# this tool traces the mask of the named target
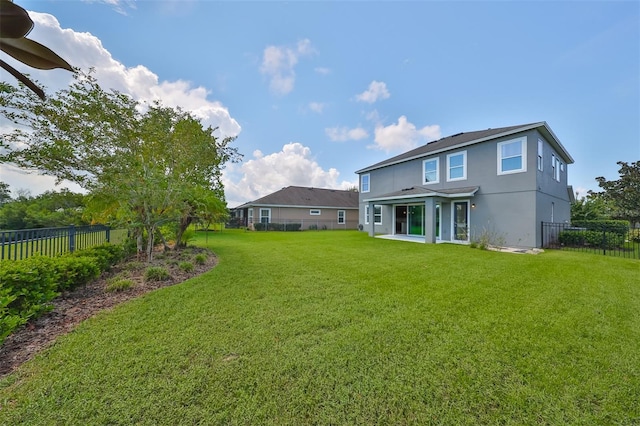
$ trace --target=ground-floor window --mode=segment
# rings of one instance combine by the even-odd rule
[[[382,223],[382,206],[380,205],[374,205],[374,224],[379,225],[383,224]],[[370,222],[370,213],[369,204],[365,205],[365,224],[369,224]]]
[[[346,220],[345,219],[345,214],[346,214],[345,210],[338,210],[337,215],[338,215],[337,218],[338,224],[344,224]]]

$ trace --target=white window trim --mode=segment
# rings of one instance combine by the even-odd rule
[[[360,189],[362,193],[366,193],[370,192],[371,183],[370,180],[370,174],[365,174],[361,176],[360,181]],[[365,178],[366,176],[367,182],[367,190],[364,190],[363,187],[363,182]]]
[[[423,175],[423,184],[427,185],[430,184],[435,184],[439,183],[440,172],[439,169],[439,157],[428,159],[427,159],[423,161],[423,165],[422,169]],[[434,181],[428,182],[427,182],[425,177],[426,175],[426,165],[428,162],[432,162],[433,161],[437,162],[436,163],[436,167],[435,171],[436,175],[436,179]]]
[[[254,215],[253,216],[254,210],[253,208],[249,208],[248,211],[248,224],[252,224],[253,223],[253,219]]]
[[[382,225],[382,206],[380,205],[374,205],[374,213],[373,211],[374,219],[374,224],[377,225]],[[370,222],[370,218],[369,217],[370,213],[368,204],[366,204],[365,207],[365,214],[364,221],[367,226]],[[375,210],[376,206],[380,208],[380,220],[379,222],[375,222]]]
[[[543,148],[544,142],[540,139],[538,139],[537,150],[537,167],[539,171],[543,171],[544,155],[544,146]]]
[[[513,139],[497,143],[497,174],[502,175],[518,173],[522,173],[527,171],[527,137],[521,137],[519,138]],[[521,144],[521,150],[522,164],[521,168],[512,170],[504,171],[502,169],[502,160],[503,160],[501,148],[504,145],[510,144],[520,142]]]
[[[456,242],[470,242],[471,230],[471,206],[470,200],[455,200],[451,202],[451,221],[450,219],[451,226],[450,230],[451,234],[451,241]],[[455,203],[466,203],[467,207],[466,209],[467,213],[467,218],[466,216],[467,224],[467,240],[456,240],[455,237]]]
[[[561,174],[564,170],[564,165],[560,160],[555,154],[552,154],[552,169],[553,179],[557,181],[557,182],[561,182],[562,178]]]
[[[321,215],[321,210],[319,209],[310,209],[309,214],[312,215]]]
[[[447,182],[454,181],[459,181],[467,179],[467,151],[466,150],[462,151],[456,152],[447,155],[447,163],[446,180]],[[463,155],[463,176],[456,178],[450,178],[450,172],[451,168],[450,161],[451,157],[460,155]]]
[[[374,205],[374,210],[373,214],[374,218],[374,224],[377,225],[382,225],[382,205]],[[375,221],[375,217],[376,215],[375,211],[377,206],[380,210],[380,221],[378,222]]]
[[[346,211],[344,210],[338,210],[337,213],[337,223],[340,224],[345,224],[346,222]]]
[[[260,217],[260,223],[262,223],[262,217],[263,219],[262,211],[264,210],[268,211],[267,222],[267,223],[271,223],[271,208],[261,208],[259,209]]]

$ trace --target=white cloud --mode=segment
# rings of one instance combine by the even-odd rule
[[[370,135],[368,133],[363,127],[358,127],[351,129],[345,127],[335,127],[331,128],[326,128],[325,132],[331,141],[343,142],[350,140],[358,140],[366,138]]]
[[[324,67],[317,67],[314,69],[316,73],[323,75],[327,75],[331,73],[331,69]]]
[[[90,3],[103,3],[109,5],[113,7],[115,11],[123,15],[127,15],[126,10],[128,8],[132,9],[136,9],[135,1],[131,0],[83,0],[83,2]]]
[[[223,172],[223,181],[227,202],[230,207],[235,207],[245,202],[257,199],[288,186],[304,186],[322,188],[347,189],[357,185],[357,182],[339,181],[339,171],[333,167],[325,171],[313,158],[310,148],[296,142],[292,142],[284,145],[281,151],[265,155],[259,150],[254,151],[252,159],[240,164],[234,164],[227,166]]]
[[[362,102],[373,103],[380,99],[386,99],[390,97],[390,94],[384,82],[379,82],[374,80],[370,84],[367,90],[360,94],[356,95],[356,100]]]
[[[318,113],[322,113],[326,105],[325,103],[317,102],[310,102],[308,105],[309,109],[314,112]]]
[[[426,126],[418,130],[415,125],[407,121],[406,116],[400,116],[397,124],[392,124],[386,127],[381,124],[377,125],[375,129],[375,145],[370,147],[388,152],[395,151],[405,151],[414,148],[420,144],[439,139],[441,134],[440,126],[436,125]]]
[[[106,89],[114,89],[132,96],[142,102],[151,102],[161,98],[163,106],[178,107],[191,112],[202,121],[205,126],[219,127],[218,136],[237,136],[242,129],[222,103],[208,99],[211,92],[202,86],[196,87],[186,81],[160,81],[159,77],[143,65],[128,67],[114,59],[109,51],[105,49],[98,38],[89,33],[75,31],[71,29],[62,29],[57,19],[53,15],[28,11],[35,24],[29,38],[44,44],[69,62],[72,66],[87,70],[91,67],[95,68],[95,76],[102,87]],[[3,59],[22,72],[27,73],[50,93],[68,87],[72,80],[72,74],[64,70],[53,70],[43,71],[31,68],[3,55]],[[29,188],[34,195],[53,188],[53,179],[27,174],[19,174],[14,170],[3,166],[2,179],[13,187]],[[113,4],[127,4],[127,2],[113,2]],[[10,84],[18,84],[14,80]]]
[[[289,93],[293,90],[295,83],[295,67],[300,57],[309,56],[316,52],[312,46],[310,40],[305,39],[298,42],[295,47],[279,46],[270,46],[266,47],[263,53],[263,59],[260,68],[261,72],[270,78],[270,87],[271,91],[277,94],[284,95]]]

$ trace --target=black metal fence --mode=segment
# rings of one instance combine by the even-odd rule
[[[234,218],[225,225],[229,228],[235,228],[244,227],[258,231],[294,231],[317,230],[353,230],[358,229],[358,221],[348,220],[343,222],[339,222],[335,220],[305,219],[282,219],[275,222],[262,223],[258,221],[249,224],[246,218]]]
[[[588,252],[597,254],[617,256],[629,258],[640,259],[640,229],[635,228],[621,229],[589,229],[585,227],[573,226],[567,223],[555,223],[541,222],[541,228],[542,248],[557,249]]]
[[[114,243],[123,242],[127,236],[127,229],[114,230],[106,225],[72,226],[66,227],[0,231],[0,260],[8,259],[13,260],[19,260],[37,254],[53,257],[64,253],[87,248],[109,242]]]

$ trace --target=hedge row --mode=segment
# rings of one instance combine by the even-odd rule
[[[630,225],[629,221],[623,220],[573,220],[571,224],[576,227],[584,228],[589,231],[601,231],[610,232],[622,235],[625,235],[629,231]]]
[[[85,250],[52,258],[41,256],[34,256],[21,260],[4,260],[0,262],[0,345],[13,330],[52,308],[50,301],[57,297],[62,290],[69,290],[84,285],[124,258],[126,253],[122,245],[105,244]]]
[[[622,247],[625,241],[625,235],[613,232],[609,232],[589,230],[567,230],[559,233],[558,237],[558,241],[565,246],[579,247],[586,246],[607,249],[614,249]]]

